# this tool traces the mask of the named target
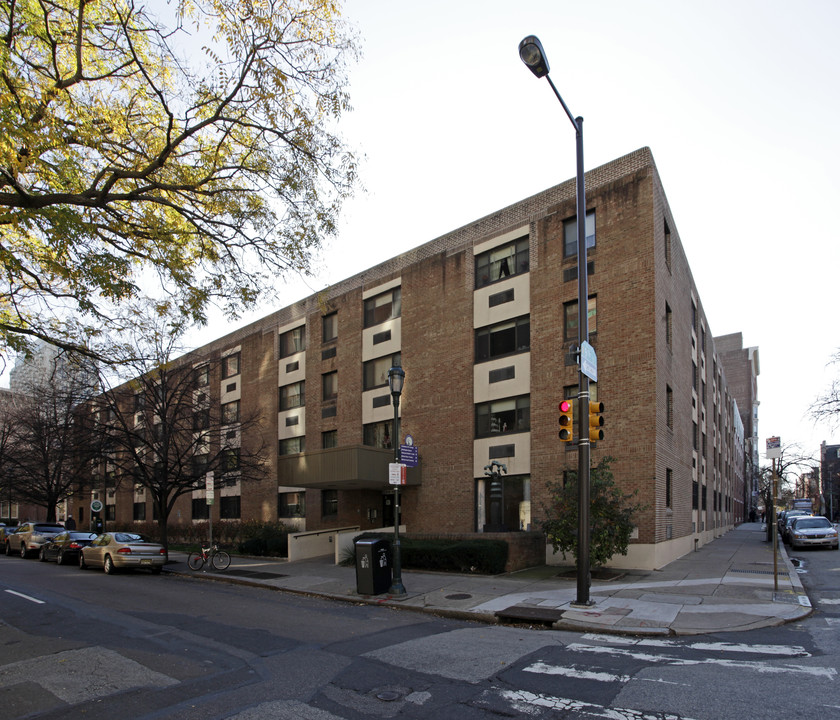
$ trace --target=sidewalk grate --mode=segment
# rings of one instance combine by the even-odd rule
[[[737,569],[733,568],[728,571],[734,573],[750,574],[773,575],[775,571],[771,570],[763,570],[741,569]],[[785,571],[780,570],[775,574],[786,576],[788,573]]]

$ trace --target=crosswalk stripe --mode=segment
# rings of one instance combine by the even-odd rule
[[[644,711],[622,708],[612,708],[582,701],[529,692],[521,690],[497,690],[500,696],[511,704],[514,709],[523,714],[531,714],[536,707],[569,712],[573,712],[587,716],[601,718],[608,720],[692,720],[688,718],[667,713]]]
[[[625,675],[616,675],[611,673],[582,670],[573,666],[558,666],[552,665],[542,662],[536,662],[524,668],[524,672],[539,674],[556,675],[575,679],[592,680],[603,682],[614,682],[627,683],[631,678],[631,676]]]
[[[605,642],[615,645],[634,645],[650,647],[681,648],[708,651],[743,653],[753,653],[794,657],[811,657],[810,653],[800,646],[768,645],[757,645],[730,643],[685,642],[652,638],[637,638],[591,634],[585,634],[582,639],[595,642]]]
[[[619,657],[627,657],[653,663],[665,663],[676,666],[717,665],[725,667],[747,669],[766,674],[802,674],[831,679],[835,677],[837,673],[834,668],[793,665],[776,666],[760,661],[739,661],[716,658],[686,659],[665,655],[658,655],[630,650],[622,648],[584,645],[575,643],[566,646],[569,651],[586,653],[612,655]]]

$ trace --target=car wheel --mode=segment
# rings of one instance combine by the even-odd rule
[[[5,554],[10,557],[12,554],[10,544],[11,543],[7,542],[5,544]]]
[[[79,567],[81,570],[85,570],[89,567],[88,566],[85,562],[84,555],[80,551],[79,556]]]
[[[39,559],[42,563],[47,561],[45,549],[42,547],[39,552]]]
[[[21,542],[20,553],[20,557],[25,559],[27,556],[27,551],[26,547],[25,542]]]
[[[64,563],[64,557],[62,552],[59,552],[57,556],[56,561],[57,565],[63,565]]]
[[[103,568],[105,573],[110,575],[115,573],[116,569],[112,559],[109,555],[105,557],[104,562]]]

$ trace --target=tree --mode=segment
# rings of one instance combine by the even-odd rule
[[[635,526],[632,520],[633,514],[644,509],[641,504],[629,502],[635,494],[623,494],[616,486],[610,466],[614,458],[604,457],[590,473],[590,561],[595,568],[606,564],[612,556],[617,554],[626,555],[631,535]],[[553,506],[547,509],[547,519],[541,524],[555,552],[572,553],[577,561],[578,539],[578,484],[576,472],[569,472],[565,484],[551,483],[550,488],[553,498]]]
[[[157,329],[147,326],[145,340],[150,345],[122,369],[131,368],[135,374],[132,380],[106,389],[93,403],[95,445],[101,446],[105,486],[112,489],[124,486],[144,488],[150,494],[163,545],[168,543],[168,520],[178,498],[204,488],[207,475],[212,472],[214,490],[229,482],[243,483],[264,478],[266,473],[265,447],[258,416],[240,416],[238,404],[223,405],[209,394],[210,378],[214,373],[214,365],[207,361],[194,368],[186,355],[175,361],[177,330],[166,326]],[[137,337],[138,346],[143,344],[144,338]]]
[[[840,379],[835,378],[823,395],[817,398],[810,407],[810,415],[816,421],[826,422],[831,428],[836,427],[840,419]],[[829,364],[840,366],[840,349],[832,357]]]
[[[51,0],[16,0],[0,4],[0,261],[4,270],[0,286],[0,358],[25,347],[28,338],[42,338],[57,346],[107,358],[112,344],[105,331],[132,325],[132,309],[140,297],[152,297],[157,313],[203,323],[210,303],[220,302],[231,317],[280,285],[276,278],[291,271],[307,272],[324,238],[335,232],[338,210],[356,184],[356,159],[333,129],[348,106],[344,60],[356,52],[334,0],[177,0],[168,24],[131,0],[61,3]]]
[[[55,522],[57,505],[89,483],[92,463],[99,452],[88,435],[87,416],[82,410],[83,404],[95,390],[94,375],[83,357],[65,358],[61,364],[52,364],[52,371],[47,377],[38,379],[27,385],[25,394],[18,394],[10,408],[10,474],[14,499],[46,508],[46,522]]]

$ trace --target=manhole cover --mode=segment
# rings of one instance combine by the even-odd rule
[[[445,596],[445,599],[452,600],[464,600],[472,598],[472,594],[462,593],[456,593]]]

